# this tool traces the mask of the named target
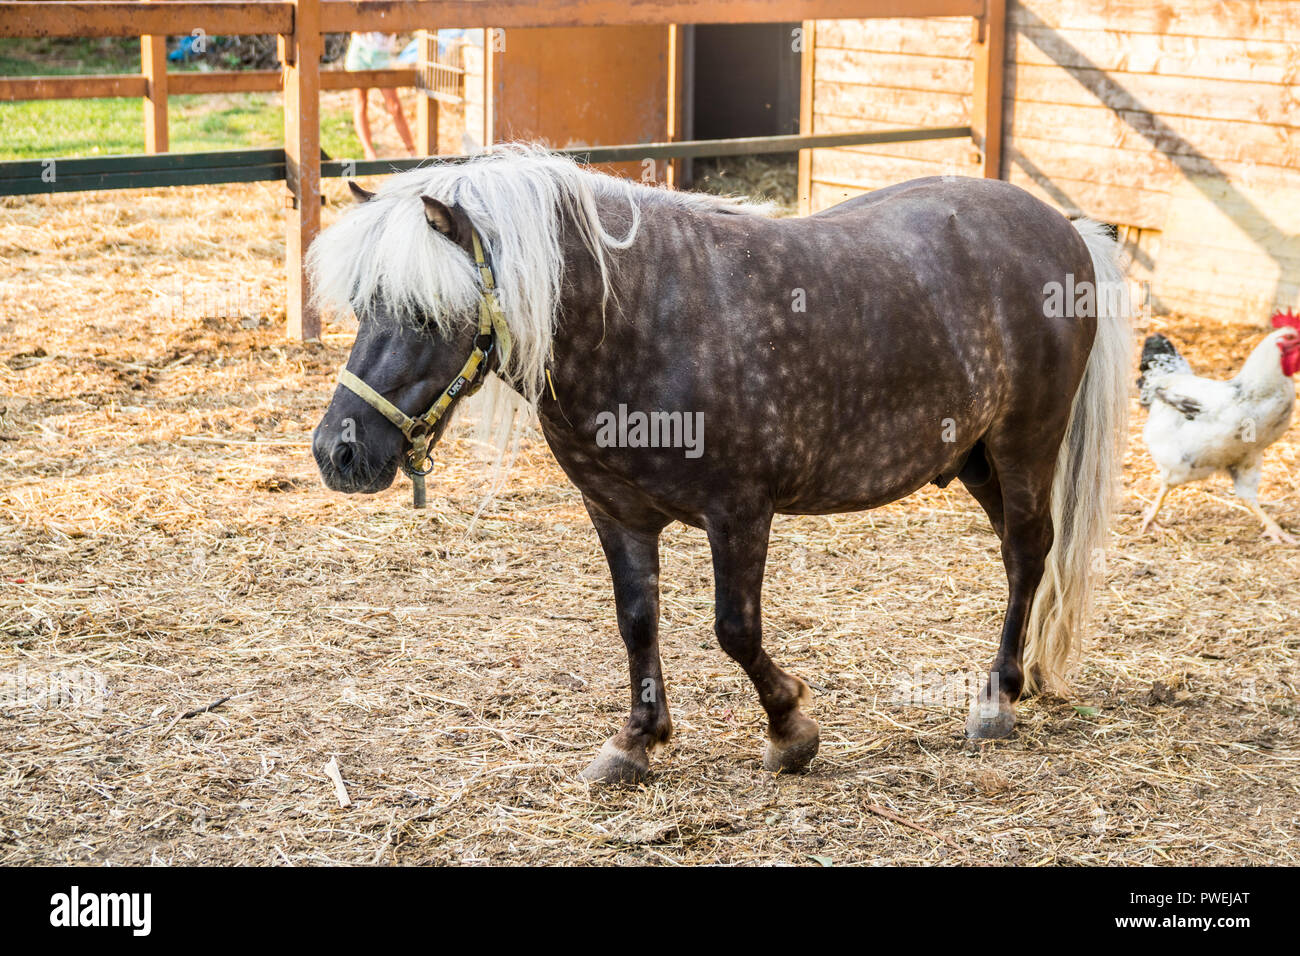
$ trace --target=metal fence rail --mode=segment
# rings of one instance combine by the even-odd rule
[[[283,148],[168,154],[151,154],[0,162],[0,196],[62,192],[218,184],[259,181],[281,181],[286,179],[286,158]],[[796,135],[569,148],[554,151],[590,164],[646,159],[703,158],[792,152],[804,149],[962,138],[971,136],[971,127],[941,127],[879,132],[802,136]],[[455,163],[473,158],[467,155],[375,160],[335,160],[323,154],[320,168],[323,179],[386,174],[415,168],[432,163]]]
[[[45,193],[285,180],[286,157],[283,148],[230,150],[195,153],[130,155],[87,158],[48,159],[0,162],[0,195],[28,195]]]

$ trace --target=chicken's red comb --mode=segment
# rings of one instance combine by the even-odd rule
[[[1272,316],[1271,321],[1274,328],[1292,327],[1300,330],[1300,315],[1293,314],[1288,308],[1286,311],[1279,311]]]

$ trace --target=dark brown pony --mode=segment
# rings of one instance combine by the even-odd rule
[[[1113,242],[1099,225],[1071,221],[1007,183],[952,177],[921,179],[873,192],[808,218],[775,220],[742,205],[634,185],[531,149],[512,149],[464,164],[403,173],[342,217],[313,247],[314,280],[322,302],[357,313],[361,325],[346,368],[409,417],[418,417],[449,389],[477,344],[488,351],[485,365],[533,405],[556,459],[581,493],[608,559],[631,679],[631,715],[583,774],[590,779],[635,779],[648,773],[648,754],[670,737],[671,722],[658,649],[658,535],[673,520],[705,530],[714,560],[717,642],[749,674],[770,721],[764,767],[792,772],[806,767],[818,749],[818,727],[801,711],[809,686],[774,663],[762,645],[761,592],[772,515],[856,511],[898,500],[928,483],[960,479],[983,508],[1000,538],[1010,594],[999,649],[966,727],[972,737],[1007,736],[1021,691],[1059,682],[1089,601],[1089,578],[1104,542],[1126,408],[1129,333]],[[314,452],[327,486],[348,493],[387,488],[410,449],[408,437],[351,388],[339,387],[314,435]],[[484,288],[473,254],[475,234],[482,238],[510,335],[485,339],[475,318]],[[435,442],[446,417],[429,426]]]

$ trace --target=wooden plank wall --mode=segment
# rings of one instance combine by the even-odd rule
[[[1149,282],[1154,309],[1251,324],[1265,323],[1273,307],[1300,304],[1300,0],[1012,0],[1008,14],[1003,176],[1062,209],[1120,225],[1131,255],[1130,275]],[[969,20],[819,21],[814,34],[812,111],[814,132],[968,123],[971,97],[971,28]],[[908,178],[934,174],[979,175],[977,159],[969,142],[951,141],[814,151],[809,186],[811,209],[818,210],[857,193]]]

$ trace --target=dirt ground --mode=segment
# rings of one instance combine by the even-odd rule
[[[536,436],[529,439],[500,497],[471,529],[489,472],[466,429],[448,436],[429,484],[429,511],[413,512],[405,480],[376,497],[348,498],[322,488],[307,446],[352,333],[331,325],[321,346],[285,344],[283,333],[281,186],[251,185],[0,200],[0,827],[0,863],[456,864],[1297,863],[1299,550],[1265,544],[1223,481],[1175,492],[1156,533],[1137,535],[1139,512],[1156,487],[1135,418],[1123,500],[1092,630],[1069,697],[1027,701],[1014,740],[973,750],[962,737],[967,681],[991,659],[1006,590],[994,537],[977,505],[955,484],[867,514],[777,519],[765,593],[767,642],[775,659],[814,684],[823,747],[809,774],[791,779],[761,771],[762,711],[741,672],[715,648],[705,537],[676,526],[663,539],[664,663],[677,734],[647,785],[593,789],[576,776],[626,714],[626,670],[603,559],[579,501]],[[1255,329],[1156,317],[1201,371],[1230,376],[1261,333]],[[1300,531],[1300,427],[1267,452],[1263,498],[1285,527]],[[342,810],[322,767],[335,758],[353,805]],[[330,182],[332,218],[344,188]]]

